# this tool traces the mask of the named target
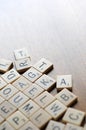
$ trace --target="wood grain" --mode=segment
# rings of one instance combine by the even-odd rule
[[[73,91],[78,97],[79,102],[74,106],[78,109],[86,112],[86,15],[86,9],[85,4],[86,6],[86,1],[84,0],[83,1],[79,0],[25,0],[0,0],[0,57],[1,57],[13,60],[13,53],[14,49],[19,49],[23,47],[27,47],[32,59],[33,64],[41,58],[44,57],[48,59],[53,62],[54,66],[54,69],[49,75],[55,78],[57,74],[72,74],[73,76]]]

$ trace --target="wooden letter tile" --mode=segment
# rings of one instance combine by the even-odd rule
[[[65,105],[67,106],[71,106],[75,101],[76,103],[77,97],[77,96],[73,94],[73,93],[66,89],[64,89],[56,95],[56,98]]]
[[[0,125],[0,130],[16,130],[6,121],[4,122]]]
[[[0,114],[0,125],[4,120],[4,119]]]
[[[31,67],[31,68],[24,73],[23,76],[29,80],[29,81],[33,82],[39,78],[42,74],[34,68]]]
[[[34,100],[40,107],[44,108],[48,105],[55,100],[54,96],[53,96],[49,93],[46,91],[41,94],[36,98]]]
[[[35,83],[42,87],[44,90],[50,90],[54,87],[56,82],[55,81],[54,79],[50,77],[45,74],[41,76]]]
[[[5,101],[1,104],[0,105],[0,115],[6,119],[9,115],[10,116],[14,111],[15,113],[16,109],[13,105],[6,101]]]
[[[12,69],[13,64],[12,61],[4,59],[0,59],[0,72],[3,73],[7,72],[11,67]]]
[[[23,73],[28,69],[31,67],[31,62],[29,58],[25,58],[25,59],[15,61],[15,65],[16,69],[19,73]]]
[[[29,88],[30,87],[32,83],[25,78],[26,77],[21,76],[21,77],[17,79],[17,80],[12,83],[12,85],[14,85],[18,90],[23,91],[27,88]]]
[[[18,129],[25,124],[28,120],[21,112],[18,111],[16,112],[7,119],[8,122],[16,129]]]
[[[11,69],[11,70],[2,75],[2,77],[7,83],[11,83],[16,80],[16,79],[20,77],[20,75],[15,69]]]
[[[64,89],[62,88],[66,88],[70,90],[72,89],[72,75],[58,75],[57,78],[57,89],[58,91]]]
[[[63,115],[67,108],[67,107],[57,100],[56,100],[44,109],[51,115],[53,119],[57,120]]]
[[[85,116],[85,112],[83,112],[79,110],[72,108],[68,108],[62,120],[63,122],[67,123],[71,123],[77,125],[81,125],[82,122]]]
[[[29,98],[27,96],[20,92],[19,92],[16,94],[11,98],[10,98],[9,102],[13,104],[14,106],[18,108],[22,105],[24,105],[22,104],[29,100]]]
[[[25,58],[30,57],[30,54],[29,56],[28,52],[26,48],[22,48],[22,49],[15,50],[14,52],[14,56],[16,60],[22,59]]]
[[[51,62],[44,58],[43,58],[35,64],[34,67],[35,68],[42,73],[46,73],[50,71],[53,67],[53,64]]]
[[[13,85],[9,84],[7,86],[3,88],[0,92],[0,94],[3,98],[7,100],[12,97],[12,96],[18,92],[18,88],[17,90]]]
[[[29,98],[34,99],[35,98],[45,90],[38,85],[34,83],[31,85],[31,86],[24,91],[24,95],[25,93]]]
[[[83,130],[83,128],[79,126],[73,124],[67,123],[67,124],[64,130]]]
[[[29,101],[24,104],[24,105],[19,108],[19,109],[28,119],[33,113],[34,115],[34,111],[35,112],[40,108],[34,101],[30,100]]]
[[[54,129],[59,130],[64,130],[65,125],[62,123],[56,121],[50,120],[50,121],[47,126],[45,130],[56,130]]]
[[[39,128],[43,128],[46,124],[51,118],[51,117],[47,112],[42,109],[39,110],[30,117],[30,120]]]
[[[24,126],[19,129],[20,130],[39,130],[39,128],[38,128],[30,121],[28,121]]]
[[[0,105],[3,101],[4,102],[5,99],[1,96],[0,97]],[[1,94],[0,93],[0,95],[1,95]]]
[[[0,76],[0,89],[4,88],[7,84]]]

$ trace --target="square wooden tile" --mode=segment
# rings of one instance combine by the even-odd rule
[[[11,69],[13,65],[13,62],[9,60],[3,59],[0,58],[0,73],[4,73]]]
[[[2,96],[0,96],[0,104],[6,100]],[[1,95],[1,94],[0,94]]]
[[[18,129],[25,124],[28,120],[21,112],[17,111],[15,113],[10,116],[7,120],[15,129]]]
[[[50,94],[50,93],[46,91],[41,94],[36,98],[34,100],[40,107],[44,108],[49,105],[49,104],[55,100],[55,97]]]
[[[28,121],[24,126],[19,129],[20,130],[41,130],[35,126],[37,125],[35,125],[30,121]]]
[[[12,97],[12,96],[18,92],[18,88],[17,90],[13,85],[9,84],[7,86],[3,88],[0,92],[0,95],[6,100],[7,100]]]
[[[31,68],[26,71],[26,72],[22,75],[30,81],[33,82],[35,82],[42,74],[34,68],[31,67]]]
[[[26,48],[22,48],[20,49],[14,50],[14,56],[16,60],[22,59],[25,58],[30,57],[30,56]]]
[[[57,78],[57,89],[58,91],[63,89],[64,88],[68,88],[66,89],[72,90],[72,75],[58,75]]]
[[[6,121],[4,122],[0,125],[0,130],[16,130]]]
[[[41,60],[36,63],[33,67],[35,68],[42,73],[46,73],[49,72],[52,68],[53,70],[53,64],[48,60],[44,58],[41,59]]]
[[[65,125],[62,123],[52,120],[50,120],[45,130],[56,130],[54,129],[59,130],[64,130]]]
[[[31,86],[24,91],[24,95],[25,93],[29,98],[34,99],[45,90],[38,85],[34,83],[31,85]]]
[[[6,101],[5,101],[1,104],[0,105],[0,115],[6,119],[6,118],[16,111],[16,109],[13,105]]]
[[[40,108],[34,101],[30,100],[27,102],[18,109],[28,118],[31,116]]]
[[[12,69],[10,70],[4,74],[3,73],[2,77],[7,83],[11,83],[20,77],[20,74],[14,69]]]
[[[63,122],[67,123],[71,123],[77,125],[81,125],[82,121],[83,121],[85,116],[85,112],[83,112],[79,110],[72,108],[68,108],[62,120]]]
[[[42,87],[44,90],[51,90],[54,86],[55,88],[56,81],[52,78],[49,76],[45,74],[43,75],[37,80],[36,81],[35,83]]]
[[[0,114],[0,125],[4,120],[4,119]]]
[[[50,105],[45,108],[46,111],[51,115],[53,119],[57,120],[64,114],[67,109],[67,107],[57,100],[55,100],[55,101],[50,104]]]
[[[67,106],[71,106],[73,103],[77,101],[77,96],[71,92],[67,89],[63,89],[63,90],[58,93],[57,93],[55,97],[61,102],[65,105]]]
[[[32,83],[24,77],[23,76],[19,76],[21,77],[17,79],[17,80],[12,83],[12,85],[14,85],[18,90],[23,91],[27,88],[29,88],[30,87]]]
[[[27,101],[29,100],[29,98],[21,92],[19,92],[14,95],[14,96],[9,99],[9,102],[13,104],[14,106],[18,108],[22,105]]]
[[[34,125],[35,124],[38,128],[43,128],[48,122],[51,118],[51,117],[47,112],[42,109],[39,110],[30,117],[30,119]]]
[[[7,84],[4,80],[4,79],[0,77],[0,89],[4,88]]]
[[[67,123],[67,124],[64,130],[83,130],[83,128],[79,126],[73,124]]]
[[[23,73],[28,69],[31,67],[31,63],[30,58],[26,58],[24,59],[18,60],[14,62],[16,69],[19,73]]]

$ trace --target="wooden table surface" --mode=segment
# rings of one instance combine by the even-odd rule
[[[0,57],[6,58],[9,59],[14,60],[13,55],[14,48],[15,49],[19,49],[25,47],[27,48],[29,53],[30,53],[32,60],[33,63],[37,62],[40,58],[44,57],[50,60],[54,64],[54,68],[49,75],[55,78],[57,74],[72,74],[73,76],[73,91],[78,97],[78,103],[74,106],[78,109],[86,112],[86,1],[84,0],[83,1],[79,0],[7,0],[0,0]]]

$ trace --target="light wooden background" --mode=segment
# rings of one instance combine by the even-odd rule
[[[1,57],[13,60],[13,50],[25,47],[27,48],[32,58],[32,62],[34,63],[40,59],[40,58],[44,57],[48,59],[53,62],[54,66],[54,69],[49,75],[55,78],[57,74],[72,74],[73,76],[73,91],[78,97],[78,103],[74,106],[77,108],[86,112],[86,0],[80,1],[82,0],[0,0],[0,57]]]

